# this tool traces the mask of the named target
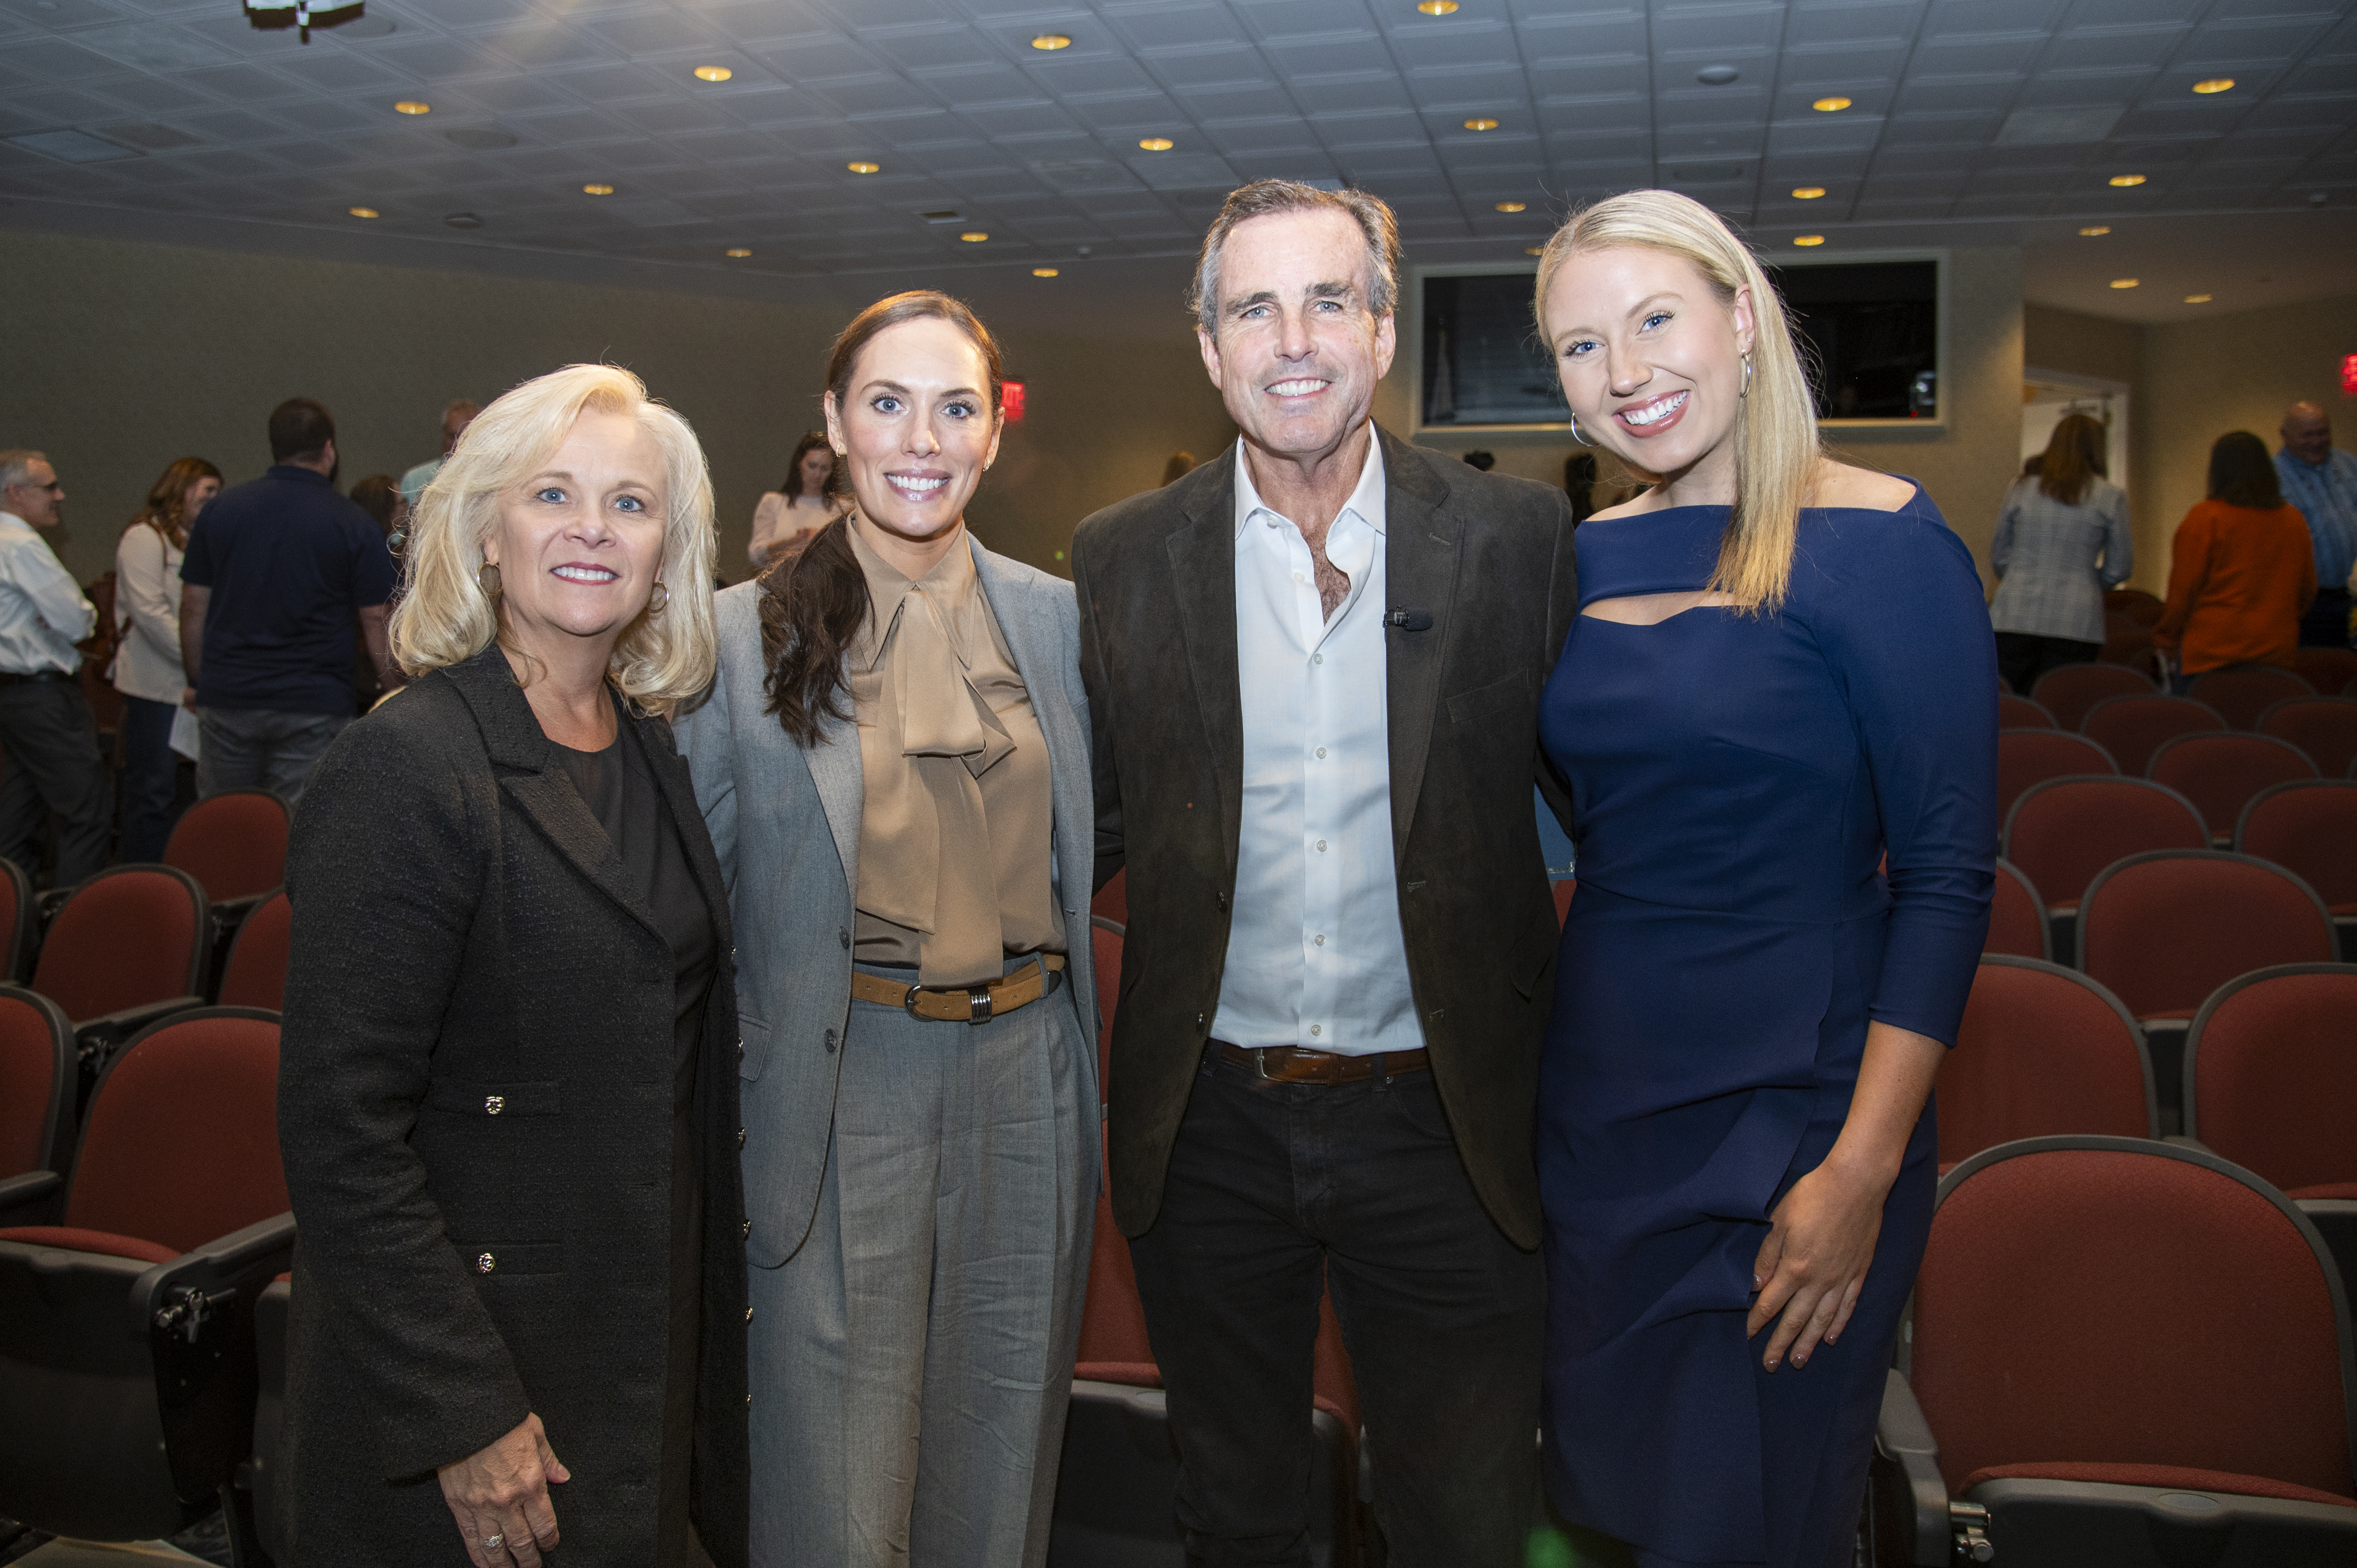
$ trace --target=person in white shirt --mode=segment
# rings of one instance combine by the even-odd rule
[[[125,862],[150,863],[161,860],[177,812],[180,762],[169,741],[187,684],[178,631],[182,587],[179,574],[190,524],[222,486],[221,472],[206,459],[190,456],[174,460],[153,485],[140,511],[126,524],[116,548],[116,652],[108,677],[126,703],[123,720],[124,762],[120,783],[121,856]]]
[[[1539,697],[1577,610],[1571,519],[1565,493],[1404,444],[1374,427],[1371,406],[1395,345],[1396,230],[1390,209],[1367,193],[1266,179],[1232,192],[1203,243],[1192,297],[1203,360],[1243,437],[1229,454],[1083,521],[1072,548],[1097,794],[1097,879],[1124,874],[1128,914],[1109,1076],[1112,1209],[1125,1236],[1181,1461],[1177,1506],[1190,1563],[1308,1563],[1313,1352],[1321,1290],[1330,1294],[1364,1411],[1376,1514],[1393,1568],[1519,1568],[1535,1508],[1544,1288],[1533,1111],[1557,929],[1533,809]]]
[[[757,572],[766,569],[784,549],[809,536],[844,509],[830,491],[835,459],[824,431],[812,431],[800,439],[790,463],[787,479],[778,491],[764,492],[756,508],[748,548],[748,560]]]
[[[414,508],[426,487],[438,473],[467,427],[480,412],[479,404],[461,398],[447,405],[441,420],[442,449],[439,455],[405,471],[399,481],[400,493],[408,505]]]
[[[80,689],[81,643],[95,629],[96,611],[38,531],[58,526],[65,494],[51,462],[37,450],[0,450],[0,748],[6,759],[0,776],[0,854],[31,874],[47,816],[59,817],[54,886],[77,885],[105,866],[109,833],[109,779],[99,752],[91,713]]]

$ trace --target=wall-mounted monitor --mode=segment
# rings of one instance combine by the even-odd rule
[[[1918,252],[1856,258],[1795,260],[1768,269],[1789,308],[1809,366],[1821,424],[1937,423],[1945,322],[1943,255]],[[1408,293],[1413,320],[1401,323],[1413,351],[1414,415],[1417,430],[1568,435],[1567,414],[1551,356],[1540,340],[1531,312],[1535,265],[1495,263],[1417,269]]]

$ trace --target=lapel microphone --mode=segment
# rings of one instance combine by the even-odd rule
[[[1383,624],[1388,628],[1394,628],[1409,632],[1417,632],[1428,629],[1433,626],[1433,618],[1430,613],[1423,609],[1403,607],[1394,607],[1383,618]]]

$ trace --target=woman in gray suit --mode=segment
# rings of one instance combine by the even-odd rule
[[[1088,918],[1094,817],[1071,586],[985,550],[965,530],[963,511],[999,444],[1000,353],[969,309],[941,293],[912,291],[871,305],[839,337],[826,367],[825,421],[852,505],[790,561],[718,596],[720,668],[711,697],[678,728],[728,886],[739,946],[749,1319],[752,1563],[1041,1563],[1079,1325],[1100,1158]]]

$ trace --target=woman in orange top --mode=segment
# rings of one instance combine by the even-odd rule
[[[2166,608],[2154,631],[2156,642],[2179,666],[2176,684],[2180,693],[2195,674],[2230,666],[2254,664],[2294,666],[2299,621],[2318,592],[2313,553],[2302,514],[2284,502],[2271,454],[2257,435],[2238,430],[2218,438],[2211,456],[2206,499],[2192,508],[2176,532]]]

